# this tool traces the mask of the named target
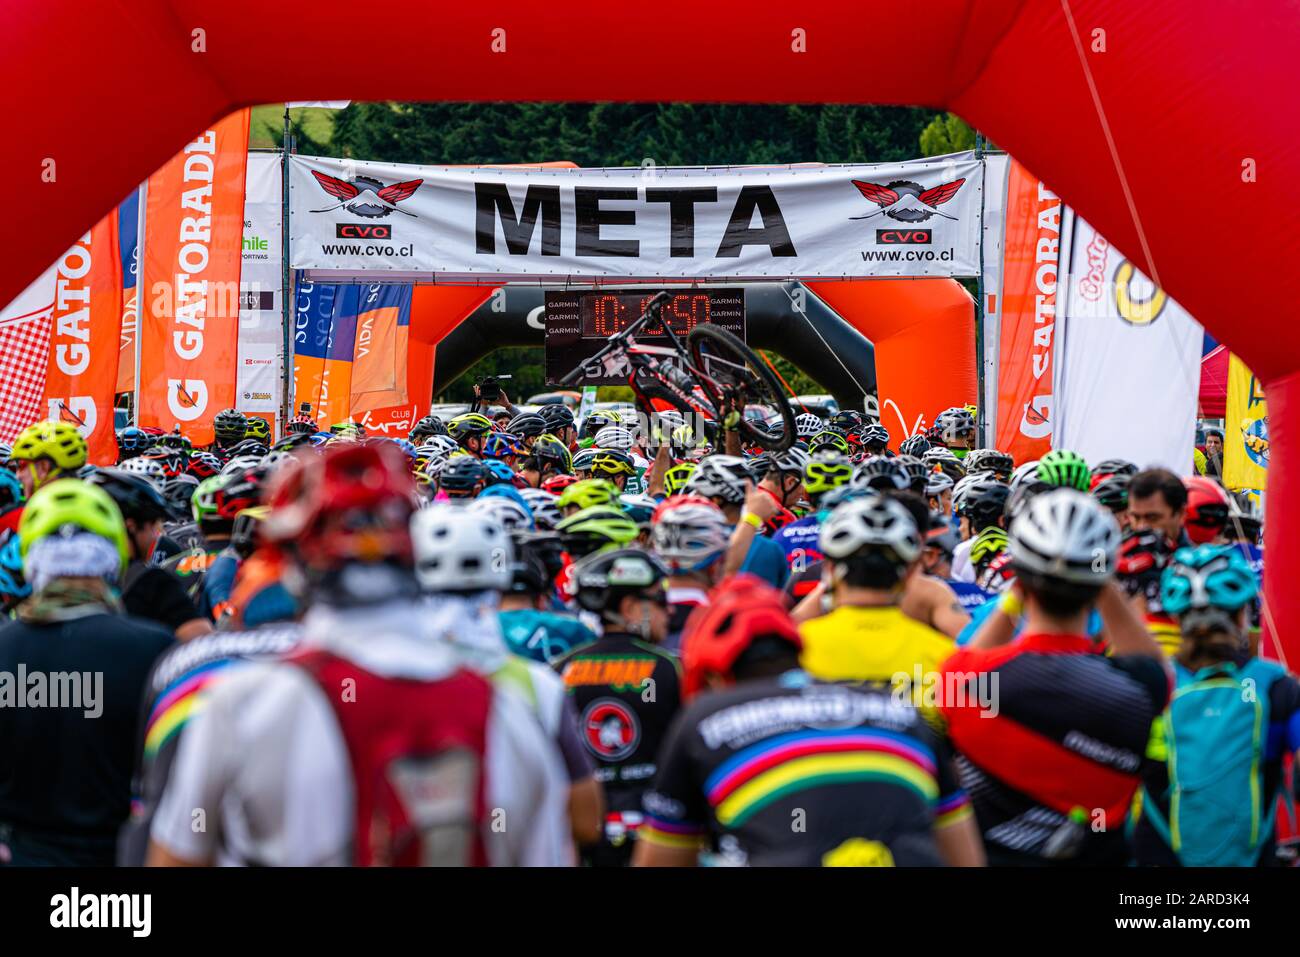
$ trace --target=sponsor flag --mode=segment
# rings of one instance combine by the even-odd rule
[[[268,418],[274,435],[280,397],[281,369],[280,359],[283,349],[281,209],[281,159],[274,153],[249,153],[247,166],[240,278],[241,294],[235,407],[241,411]]]
[[[1056,321],[1059,263],[1063,219],[1069,220],[1068,208],[1036,177],[1013,159],[1009,172],[999,331],[995,447],[1010,453],[1018,463],[1037,459],[1052,448],[1053,414],[1053,337]]]
[[[1229,489],[1264,489],[1267,483],[1270,456],[1267,405],[1263,387],[1250,370],[1236,355],[1229,356],[1225,422],[1223,481]]]
[[[117,232],[117,215],[115,210],[84,235],[56,264],[56,288],[49,335],[47,370],[44,386],[46,418],[73,423],[87,440],[90,464],[111,465],[116,461],[117,447],[114,426],[114,403],[122,312],[121,260]]]
[[[138,239],[140,190],[136,189],[117,208],[117,231],[121,265],[122,293],[118,367],[115,389],[117,393],[129,393],[135,390],[136,339],[138,328]]]
[[[357,318],[351,384],[350,415],[355,417],[386,406],[403,405],[408,401],[406,371],[408,353],[412,290],[409,284],[374,284],[360,288],[359,314]]]
[[[249,120],[249,110],[241,110],[205,130],[148,180],[146,194],[146,241],[142,284],[141,367],[137,391],[139,424],[170,430],[178,424],[197,446],[213,442],[212,420],[218,411],[235,405],[243,211]]]
[[[49,349],[51,319],[54,308],[57,276],[56,265],[52,265],[18,296],[0,311],[0,442],[10,444],[21,430],[44,417],[43,401]]]
[[[1143,466],[1162,466],[1184,475],[1191,475],[1203,331],[1192,317],[1129,262],[1084,220],[1075,216],[1070,247],[1071,266],[1065,307],[1057,324],[1057,379],[1054,389],[1052,447],[1072,449],[1090,462],[1119,457]]]
[[[286,103],[286,107],[291,108],[306,108],[339,109],[344,109],[350,104],[351,100],[336,100],[332,101],[293,101]]]
[[[325,366],[332,331],[335,300],[341,287],[332,284],[318,283],[299,276],[295,288],[294,390],[296,403],[309,405],[311,414],[319,430],[325,430],[330,423],[322,406],[327,386]]]

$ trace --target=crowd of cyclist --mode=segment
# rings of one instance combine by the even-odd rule
[[[502,395],[503,413],[421,418],[405,440],[371,437],[351,421],[323,431],[301,414],[273,441],[266,420],[228,409],[215,416],[215,443],[196,449],[184,435],[132,427],[119,432],[116,467],[88,466],[86,443],[70,423],[35,423],[0,457],[0,801],[0,864],[982,865],[1271,865],[1289,860],[1290,758],[1300,745],[1300,683],[1259,654],[1261,519],[1211,479],[1055,450],[1030,463],[977,444],[970,408],[946,409],[930,429],[899,441],[857,412],[797,415],[798,441],[778,452],[734,421],[697,429],[672,411],[633,420],[596,410],[579,420],[563,403],[521,413]],[[32,675],[99,675],[98,714],[32,699]]]

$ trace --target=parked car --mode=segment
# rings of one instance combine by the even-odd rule
[[[528,405],[539,405],[563,403],[571,409],[576,409],[581,400],[581,394],[573,391],[556,391],[536,394],[526,399]]]
[[[841,410],[837,401],[833,396],[826,394],[810,394],[791,397],[789,401],[797,414],[807,411],[817,415],[823,419],[827,419],[832,415]]]

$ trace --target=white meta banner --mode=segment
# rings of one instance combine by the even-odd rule
[[[1074,450],[1092,464],[1109,457],[1130,460],[1141,467],[1160,466],[1185,475],[1191,473],[1203,333],[1198,323],[1083,220],[1075,216],[1065,310],[1058,319],[1056,367],[1056,420],[1052,447]]]
[[[247,164],[241,270],[241,294],[236,383],[236,406],[242,412],[275,415],[279,407],[281,374],[280,357],[283,347],[282,280],[282,200],[281,158],[277,153],[249,153]]]
[[[429,167],[295,156],[290,158],[291,266],[303,270],[477,277],[726,278],[972,276],[978,275],[984,166],[970,152],[895,164],[827,166],[566,169],[527,167]]]

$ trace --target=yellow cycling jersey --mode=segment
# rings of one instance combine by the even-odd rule
[[[812,675],[826,680],[884,682],[894,684],[902,680],[917,681],[917,676],[937,672],[941,663],[957,649],[954,643],[941,633],[907,616],[896,606],[869,607],[841,606],[823,616],[803,623],[800,630],[804,646],[801,657],[802,667]]]

